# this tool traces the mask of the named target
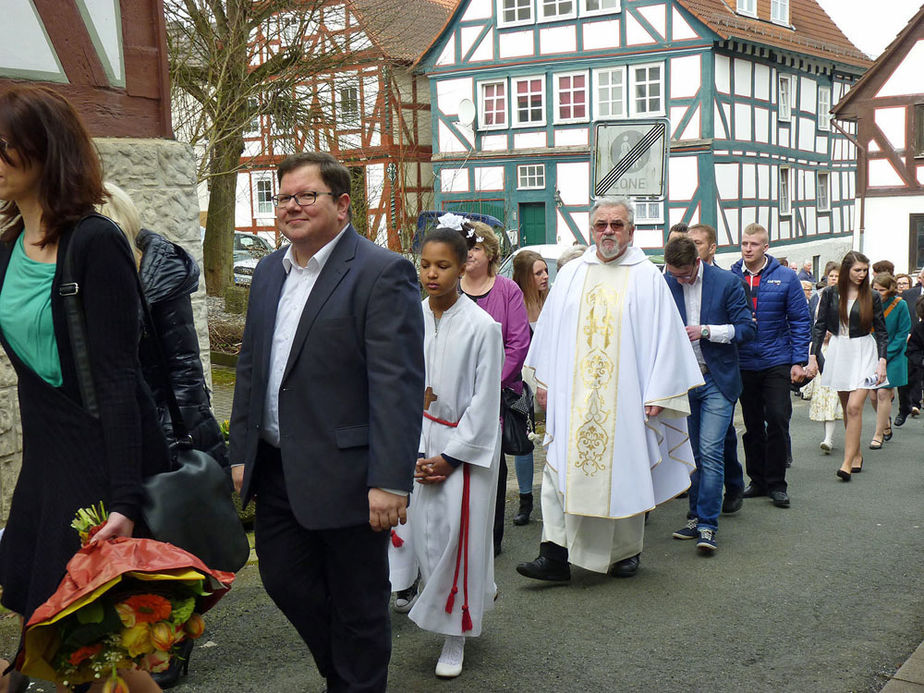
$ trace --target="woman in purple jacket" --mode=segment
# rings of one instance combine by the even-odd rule
[[[530,343],[529,321],[521,290],[513,280],[495,274],[501,261],[499,240],[491,228],[482,222],[465,222],[472,228],[478,240],[470,251],[461,284],[462,291],[497,321],[501,325],[505,352],[501,384],[502,388],[509,387],[520,393],[523,387],[521,372]],[[494,523],[494,545],[495,555],[500,554],[503,531],[507,470],[505,455],[501,451]]]

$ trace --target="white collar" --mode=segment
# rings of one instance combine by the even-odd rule
[[[306,264],[305,268],[301,268],[296,261],[294,256],[293,245],[290,244],[282,260],[284,271],[288,274],[293,267],[304,269],[308,267],[312,261],[316,262],[318,271],[322,270],[333,251],[337,243],[349,226],[349,222],[337,235],[315,253]]]

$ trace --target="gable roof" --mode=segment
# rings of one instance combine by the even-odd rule
[[[802,54],[815,56],[858,67],[868,67],[872,61],[849,40],[815,0],[790,0],[790,19],[792,28],[776,24],[766,19],[758,19],[740,15],[734,10],[735,0],[677,0],[678,4],[684,7],[723,39],[738,39],[793,51]]]
[[[363,26],[373,42],[383,51],[386,56],[403,62],[412,63],[418,59],[436,39],[448,21],[456,4],[456,0],[352,0],[351,5],[362,19]]]
[[[838,117],[849,119],[855,116],[853,104],[857,98],[865,98],[872,95],[868,93],[874,89],[878,90],[882,81],[889,76],[883,73],[885,66],[901,59],[903,52],[911,47],[907,45],[916,41],[915,36],[924,36],[924,4],[890,44],[886,48],[873,65],[834,107],[831,111]]]

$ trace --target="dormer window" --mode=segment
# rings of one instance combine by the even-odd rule
[[[790,25],[790,5],[789,0],[771,0],[771,22],[788,26]]]
[[[757,0],[737,0],[737,13],[753,17],[757,17],[757,10],[756,6]]]

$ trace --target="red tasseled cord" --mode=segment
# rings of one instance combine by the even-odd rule
[[[395,548],[399,548],[405,544],[404,540],[399,536],[395,530],[391,530],[391,540],[392,544]]]
[[[463,578],[463,585],[464,603],[462,609],[462,632],[471,631],[473,626],[469,612],[467,585],[469,510],[470,486],[469,465],[465,464],[463,468],[463,489],[460,520],[459,541],[457,551],[457,558],[453,582],[453,586],[447,599],[446,612],[452,614],[455,596],[458,591],[457,585],[461,564],[464,559],[465,564]]]

